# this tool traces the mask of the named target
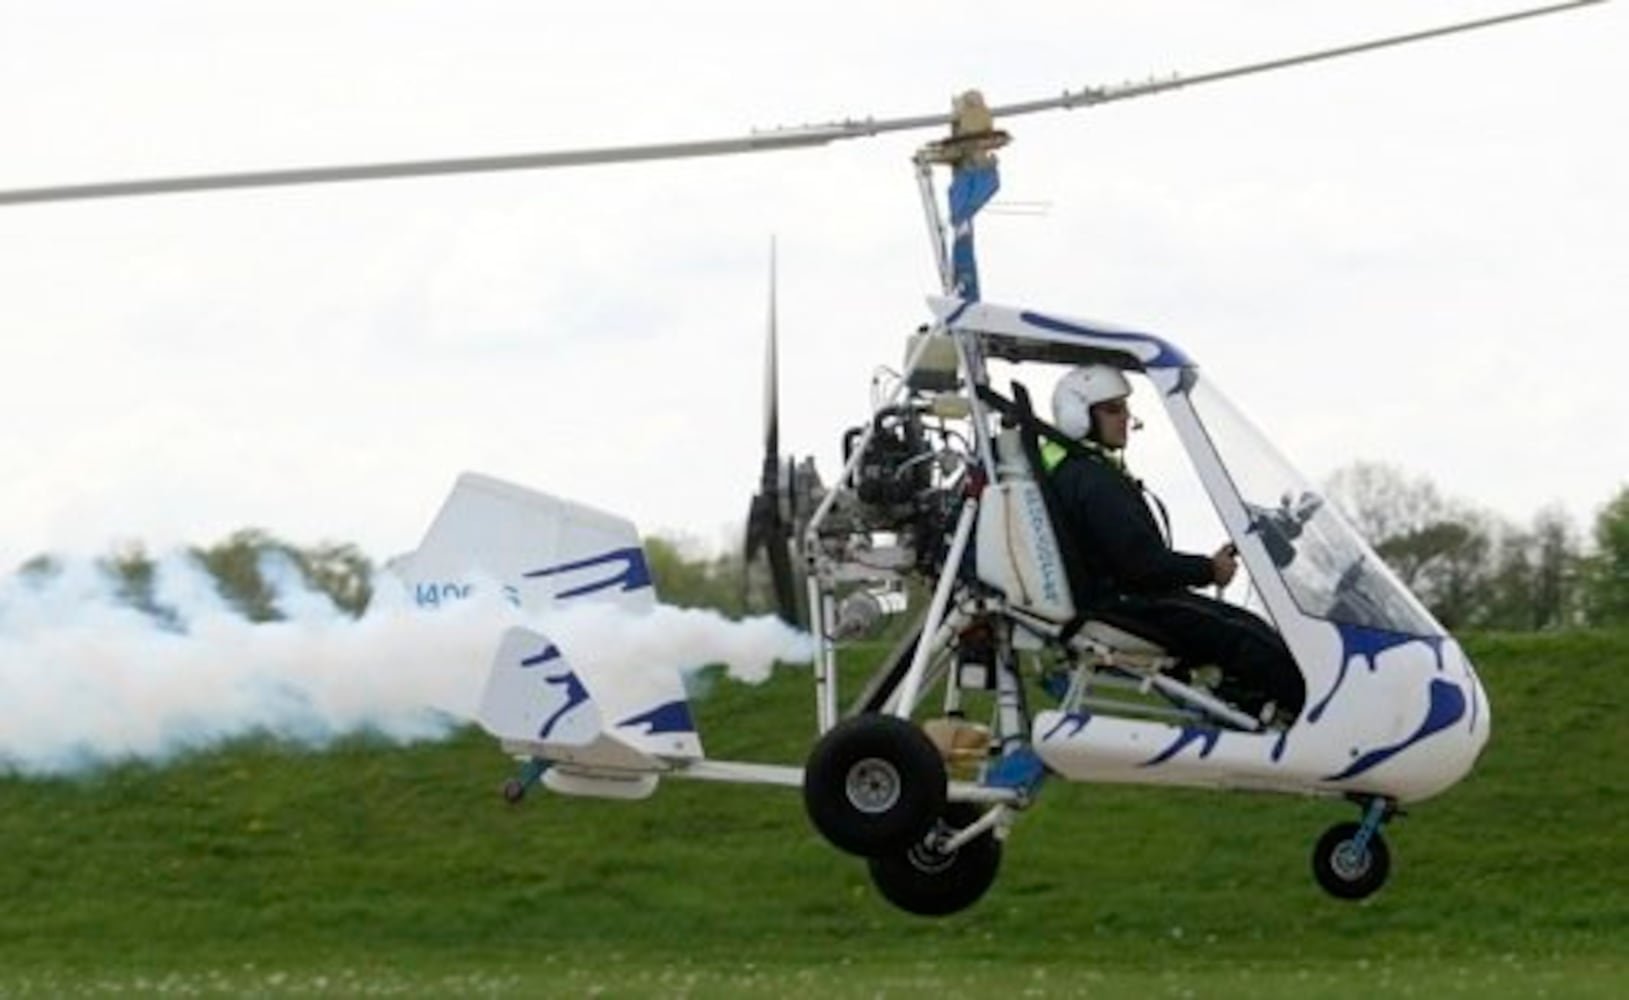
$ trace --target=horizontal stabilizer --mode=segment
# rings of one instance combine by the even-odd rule
[[[667,769],[664,760],[701,758],[702,752],[677,671],[646,670],[637,678],[620,676],[607,665],[574,661],[563,648],[541,632],[516,626],[504,631],[478,710],[478,722],[512,753],[611,770],[654,771]]]

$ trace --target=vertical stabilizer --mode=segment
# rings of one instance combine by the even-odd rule
[[[587,506],[479,474],[462,474],[417,550],[397,567],[420,606],[434,606],[468,596],[477,579],[495,582],[510,602],[529,611],[581,599],[609,602],[630,610],[645,610],[657,603],[654,587],[635,526],[630,520]]]
[[[435,518],[419,549],[395,566],[419,607],[432,609],[470,597],[477,587],[500,587],[503,598],[530,618],[590,605],[611,616],[598,630],[578,628],[570,645],[561,645],[535,628],[509,628],[499,641],[478,716],[483,726],[507,744],[540,757],[616,767],[650,768],[656,757],[694,759],[703,756],[679,671],[613,649],[621,615],[638,618],[656,607],[656,593],[635,525],[623,517],[486,476],[465,472]]]

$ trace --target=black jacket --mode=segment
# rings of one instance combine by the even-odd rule
[[[1176,552],[1169,547],[1144,498],[1140,484],[1099,454],[1071,454],[1051,471],[1051,485],[1062,526],[1060,542],[1071,555],[1070,564],[1077,600],[1083,611],[1102,607],[1119,597],[1129,595],[1155,596],[1213,583],[1213,567],[1210,557]]]

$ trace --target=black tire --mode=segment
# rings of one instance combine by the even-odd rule
[[[806,809],[812,823],[826,839],[841,850],[868,858],[900,853],[923,838],[945,808],[947,783],[944,763],[932,741],[914,723],[886,714],[865,714],[840,722],[815,745],[806,765],[803,788]]]
[[[1315,879],[1322,888],[1335,897],[1348,900],[1358,900],[1368,897],[1380,888],[1388,878],[1390,867],[1389,848],[1377,830],[1370,836],[1363,852],[1354,851],[1354,840],[1362,825],[1353,822],[1335,824],[1319,839],[1313,851],[1312,866]]]
[[[960,912],[977,902],[993,884],[1001,862],[1002,845],[989,830],[948,855],[933,848],[932,841],[965,828],[980,818],[980,810],[968,803],[951,803],[927,838],[902,853],[869,859],[870,876],[882,896],[901,909],[920,916],[937,917]]]
[[[511,805],[517,805],[523,801],[527,792],[527,786],[520,779],[512,778],[504,782],[501,788],[501,793],[504,800]]]

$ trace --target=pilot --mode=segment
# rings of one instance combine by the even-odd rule
[[[1304,702],[1305,682],[1277,631],[1244,608],[1195,593],[1193,588],[1228,585],[1237,570],[1236,549],[1226,544],[1209,556],[1172,551],[1145,499],[1143,484],[1128,473],[1122,454],[1135,423],[1127,403],[1132,389],[1123,372],[1111,366],[1093,363],[1070,371],[1057,382],[1052,401],[1054,427],[1083,446],[1072,450],[1047,439],[1041,452],[1059,507],[1060,543],[1069,548],[1077,603],[1084,613],[1160,644],[1181,661],[1183,671],[1213,663],[1223,674],[1215,693],[1268,724],[1284,726],[1298,715]]]

